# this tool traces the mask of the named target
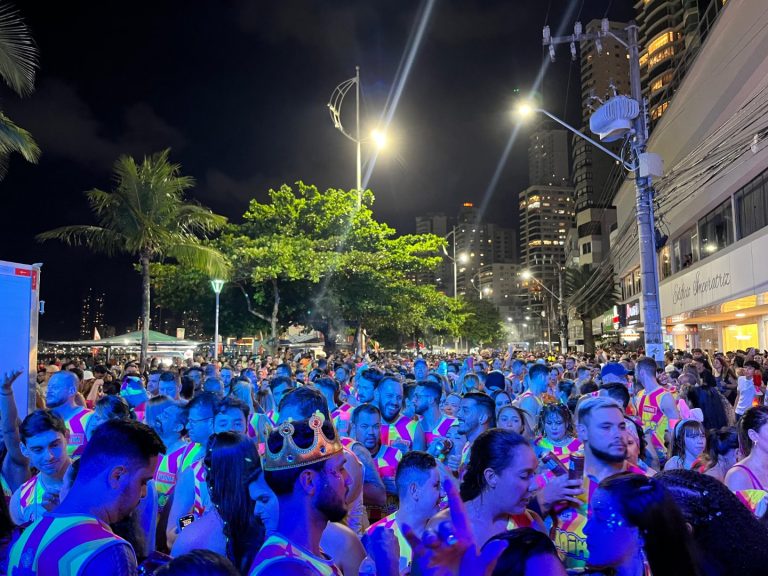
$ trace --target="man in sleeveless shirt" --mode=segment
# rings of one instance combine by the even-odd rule
[[[320,539],[329,522],[340,522],[347,513],[346,497],[350,486],[350,478],[345,468],[345,459],[342,446],[331,423],[317,412],[310,420],[283,423],[269,435],[266,452],[263,460],[264,478],[277,497],[280,511],[277,530],[268,537],[255,559],[249,573],[250,576],[265,576],[277,574],[281,576],[341,576],[341,571],[321,549]]]
[[[109,525],[128,517],[146,494],[146,486],[154,473],[158,454],[163,453],[165,448],[156,433],[146,425],[133,421],[110,420],[96,429],[81,458],[79,473],[66,498],[55,511],[46,513],[25,531],[10,551],[8,574],[30,576],[56,574],[79,576],[100,576],[104,574],[127,575],[136,574],[136,556],[130,544],[112,533]]]
[[[635,374],[638,381],[643,387],[637,398],[637,408],[649,445],[656,450],[661,467],[666,460],[666,445],[668,438],[670,420],[678,420],[680,416],[673,396],[659,384],[656,378],[656,364],[654,359],[649,357],[643,357],[636,362]]]
[[[407,524],[418,534],[423,534],[430,519],[438,512],[443,492],[440,475],[435,458],[426,452],[412,451],[405,455],[398,465],[396,476],[396,482],[400,506],[396,512],[371,525],[366,536],[371,537],[375,529],[380,526],[393,530],[395,536],[399,543],[400,553],[399,571],[406,574],[413,560],[411,547],[403,535],[401,525]]]
[[[382,417],[381,434],[381,440],[383,444],[396,447],[406,453],[409,449],[422,450],[426,449],[424,434],[418,422],[402,413],[404,396],[403,385],[395,376],[385,376],[378,384],[376,390],[376,403]]]
[[[51,410],[36,410],[25,417],[19,429],[21,441],[21,452],[29,461],[30,466],[40,471],[25,482],[13,493],[9,505],[10,517],[16,525],[24,525],[37,519],[47,511],[52,510],[59,504],[59,495],[66,472],[70,464],[70,459],[67,454],[67,437],[69,433],[63,420]]]
[[[94,412],[75,403],[78,380],[74,373],[67,371],[62,371],[54,374],[49,380],[46,395],[46,406],[64,420],[69,432],[67,451],[70,458],[78,458],[82,453],[87,443],[86,432],[87,423]]]

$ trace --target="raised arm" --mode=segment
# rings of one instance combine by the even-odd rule
[[[7,455],[3,463],[2,472],[11,489],[16,490],[29,476],[29,463],[22,453],[20,447],[20,438],[18,422],[18,413],[13,392],[12,384],[22,372],[18,371],[6,372],[0,385],[0,416],[3,439],[7,450]]]

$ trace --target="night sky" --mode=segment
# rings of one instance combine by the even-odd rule
[[[60,225],[93,223],[83,192],[94,187],[110,189],[112,165],[122,152],[140,157],[170,146],[171,158],[198,181],[190,196],[237,222],[251,198],[264,199],[269,188],[301,180],[321,187],[354,188],[355,146],[333,128],[326,105],[335,86],[354,75],[355,64],[361,67],[364,130],[375,127],[396,78],[397,69],[424,4],[414,0],[173,1],[23,2],[17,3],[40,49],[40,65],[35,94],[22,100],[4,86],[0,90],[0,107],[14,122],[31,131],[44,153],[38,165],[29,165],[16,155],[0,188],[4,216],[0,230],[0,259],[26,263],[43,262],[41,296],[46,302],[46,314],[41,318],[40,335],[44,340],[77,337],[80,299],[87,287],[106,290],[106,321],[120,332],[140,315],[140,281],[128,258],[109,258],[53,242],[39,245],[34,235]],[[390,127],[392,149],[379,156],[369,186],[376,196],[375,215],[405,234],[414,230],[414,217],[434,210],[454,215],[462,201],[482,204],[488,190],[487,220],[516,227],[518,192],[527,185],[527,133],[521,131],[494,189],[490,185],[513,127],[509,112],[517,90],[529,92],[542,65],[541,27],[548,22],[554,34],[569,9],[584,23],[593,18],[631,19],[630,0],[437,0]],[[561,46],[557,63],[548,67],[539,91],[548,110],[577,122],[580,89],[578,67]],[[354,98],[345,100],[343,122],[353,128]]]

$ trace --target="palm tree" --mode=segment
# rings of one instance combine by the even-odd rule
[[[141,365],[145,365],[150,321],[150,262],[173,258],[182,264],[203,270],[212,277],[226,277],[229,265],[223,255],[213,248],[201,244],[200,235],[204,236],[219,229],[226,223],[226,219],[197,204],[184,200],[184,191],[192,187],[195,181],[190,177],[180,175],[180,165],[168,163],[169,149],[146,158],[139,164],[130,156],[121,156],[114,166],[115,188],[111,193],[96,189],[85,193],[98,222],[97,226],[85,225],[66,226],[37,235],[39,241],[60,240],[70,245],[84,245],[95,251],[111,256],[117,253],[127,253],[137,258],[142,277],[142,326]]]
[[[574,310],[582,323],[583,329],[584,351],[589,354],[595,351],[592,320],[602,314],[608,309],[615,305],[619,298],[616,287],[613,281],[613,271],[611,266],[601,268],[596,271],[591,270],[588,265],[576,268],[567,268],[565,278],[565,297],[568,308]]]
[[[37,49],[26,25],[17,11],[8,5],[1,5],[0,10],[0,76],[7,85],[21,97],[31,94],[33,90],[38,57]],[[0,180],[7,172],[8,158],[11,153],[18,152],[29,162],[36,163],[41,151],[29,132],[18,126],[0,111]]]

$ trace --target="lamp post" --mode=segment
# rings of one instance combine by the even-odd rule
[[[570,125],[544,110],[529,104],[517,107],[520,113],[540,112],[581,138],[585,139],[617,161],[627,170],[635,173],[635,198],[642,284],[643,319],[645,331],[645,355],[654,358],[660,366],[663,361],[663,347],[653,204],[652,177],[663,175],[663,163],[660,155],[646,152],[648,136],[647,107],[642,95],[639,55],[638,26],[632,21],[623,31],[611,30],[609,19],[602,19],[599,31],[584,33],[580,21],[575,24],[573,36],[551,37],[549,25],[543,28],[543,45],[549,48],[550,57],[554,60],[556,44],[569,44],[572,57],[576,57],[576,42],[592,41],[601,52],[601,40],[610,36],[627,48],[630,68],[630,97],[618,95],[606,100],[590,118],[590,127],[605,143],[625,138],[630,142],[633,158],[631,163],[626,161]]]
[[[362,143],[368,140],[361,139],[360,118],[360,79],[359,66],[356,66],[355,76],[339,84],[334,90],[330,100],[327,104],[334,127],[346,137],[356,144],[356,176],[357,208],[360,207],[363,190],[362,177]],[[350,134],[344,127],[341,120],[341,110],[344,98],[353,86],[355,87],[355,135]],[[386,144],[386,136],[384,132],[377,130],[372,130],[371,139],[380,151]]]
[[[226,281],[222,279],[214,279],[210,282],[215,295],[215,328],[213,348],[213,359],[215,363],[218,354],[219,323],[220,294]]]
[[[556,294],[535,277],[530,271],[525,270],[520,274],[523,279],[533,281],[546,291],[558,302],[559,326],[561,352],[566,355],[568,348],[567,325],[567,315],[566,304],[564,296],[564,283],[562,270],[560,266],[556,264],[558,279],[559,295]]]
[[[458,298],[457,287],[458,262],[465,263],[467,259],[466,254],[459,254],[457,258],[456,249],[456,226],[453,226],[451,231],[446,236],[445,238],[452,237],[452,256],[450,256],[444,246],[442,248],[443,254],[452,262],[453,274],[453,298],[455,302]],[[458,345],[456,339],[454,339],[454,350],[458,349]]]

